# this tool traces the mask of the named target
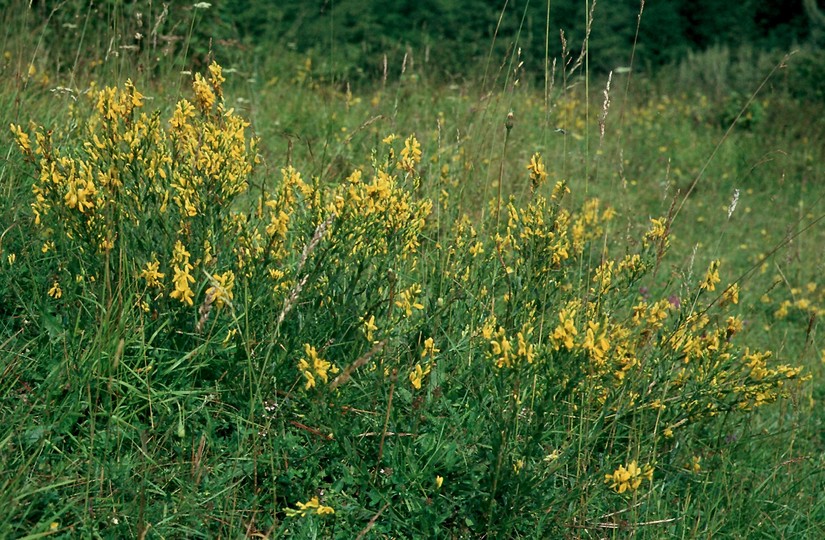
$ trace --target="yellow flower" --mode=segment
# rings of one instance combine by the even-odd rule
[[[566,194],[571,192],[567,186],[566,181],[562,180],[556,182],[551,195],[551,199],[558,201]]]
[[[401,152],[402,159],[399,164],[401,168],[410,172],[414,172],[415,167],[421,160],[422,153],[420,144],[413,134],[405,140],[405,145]]]
[[[413,312],[413,309],[419,310],[423,310],[424,306],[419,302],[416,301],[416,297],[421,291],[420,285],[414,285],[408,289],[399,293],[398,298],[395,303],[396,306],[402,309],[407,317],[411,316]]]
[[[534,153],[527,167],[530,172],[531,188],[534,192],[543,185],[547,178],[547,173],[543,162],[542,157],[539,153]]]
[[[190,287],[190,283],[194,283],[194,279],[189,272],[194,268],[189,261],[190,254],[179,239],[174,247],[173,258],[173,264],[174,274],[173,278],[174,290],[170,295],[170,297],[178,299],[183,303],[193,306],[193,299],[194,293]]]
[[[436,475],[435,482],[436,489],[440,489],[442,487],[443,481],[443,477]]]
[[[734,283],[727,288],[723,293],[722,302],[725,303],[729,302],[733,304],[738,304],[739,300],[739,295],[740,289],[738,283]]]
[[[605,483],[610,484],[611,489],[619,493],[623,493],[626,491],[634,491],[639,488],[643,479],[646,479],[652,482],[653,472],[653,467],[649,465],[644,466],[644,470],[640,468],[635,460],[626,466],[620,465],[613,473],[605,475]]]
[[[201,74],[197,73],[193,83],[193,88],[195,95],[196,103],[202,112],[206,112],[210,111],[215,103],[216,99],[214,91],[206,81]]]
[[[664,238],[667,232],[666,225],[666,218],[650,218],[651,225],[650,229],[645,236],[646,239],[653,240],[657,239]]]
[[[711,261],[704,279],[702,283],[700,284],[700,288],[710,291],[715,291],[715,285],[721,281],[718,270],[719,270],[720,262],[719,260]]]
[[[10,128],[11,132],[15,135],[16,141],[18,145],[24,153],[29,156],[32,154],[31,144],[29,135],[23,131],[20,125],[10,124]]]
[[[309,344],[305,342],[304,347],[305,357],[300,359],[298,363],[298,367],[306,380],[305,389],[309,389],[316,386],[316,377],[327,384],[330,374],[338,373],[339,369],[329,362],[319,357],[317,350]]]
[[[410,373],[409,377],[412,385],[416,390],[420,390],[422,386],[423,379],[426,375],[430,373],[431,369],[431,365],[427,365],[423,369],[420,363],[415,365],[414,369]]]
[[[743,322],[739,318],[734,316],[727,317],[727,327],[726,331],[728,336],[730,336],[742,330],[743,326]]]
[[[151,262],[147,262],[144,268],[138,276],[146,280],[147,287],[155,287],[159,288],[163,286],[160,281],[164,278],[165,274],[159,272],[159,262],[155,260]]]
[[[533,329],[525,325],[520,332],[517,333],[517,355],[520,359],[525,360],[528,364],[532,364],[534,359],[534,347],[532,343],[529,343],[528,339]]]
[[[490,343],[492,356],[496,359],[496,366],[499,368],[508,367],[512,367],[512,345],[506,335],[506,331],[503,327],[499,327],[498,331],[495,333],[494,338]]]
[[[219,97],[220,97],[222,93],[221,88],[223,82],[225,82],[225,79],[222,74],[222,68],[217,62],[213,61],[208,67],[210,74],[209,82],[215,90]]]
[[[379,329],[375,323],[375,316],[371,315],[369,319],[362,318],[363,325],[363,329],[365,336],[368,341],[372,342],[374,338],[374,332]]]
[[[427,338],[424,343],[423,349],[421,353],[421,357],[423,358],[427,356],[434,357],[441,350],[435,347],[433,338]]]
[[[219,308],[226,304],[231,302],[234,297],[233,294],[233,289],[235,277],[234,273],[230,269],[222,274],[214,274],[214,284],[206,290],[206,294],[207,298],[212,298],[216,303]]]
[[[306,380],[305,386],[305,390],[308,390],[316,385],[315,377],[311,371],[311,367],[309,363],[305,358],[301,358],[298,363],[298,367],[302,372],[303,375]]]
[[[62,291],[58,282],[55,280],[52,286],[48,292],[49,296],[55,299],[58,299],[62,297]]]
[[[334,514],[335,512],[332,507],[321,504],[317,496],[304,503],[299,502],[296,509],[287,508],[285,511],[287,516],[293,517],[298,516],[303,517],[310,513],[314,513],[321,516]]]
[[[578,333],[574,323],[575,311],[569,307],[560,311],[559,315],[560,323],[553,332],[552,337],[555,342],[555,349],[558,351],[562,343],[567,350],[572,350],[574,346],[574,338]]]

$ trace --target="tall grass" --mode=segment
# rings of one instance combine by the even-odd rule
[[[30,46],[8,34],[2,97],[7,158],[3,164],[0,234],[0,347],[2,354],[0,453],[0,530],[4,536],[203,537],[624,537],[820,537],[823,531],[822,350],[817,332],[825,301],[822,272],[822,134],[785,92],[750,87],[745,94],[683,92],[674,80],[590,73],[565,44],[554,75],[549,38],[545,73],[521,72],[517,46],[483,86],[436,84],[412,65],[389,66],[386,80],[360,90],[328,84],[314,74],[311,59],[262,60],[197,50],[199,10],[189,10],[181,21],[161,20],[186,34],[163,58],[152,48],[125,49],[97,64],[81,53],[64,69],[58,47]],[[152,57],[156,67],[132,74],[135,62]],[[23,9],[21,27],[43,20]],[[111,9],[121,28],[138,23]]]

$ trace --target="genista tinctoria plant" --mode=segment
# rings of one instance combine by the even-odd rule
[[[72,105],[70,128],[10,127],[32,168],[31,211],[41,294],[56,312],[98,321],[102,312],[119,305],[119,322],[144,338],[146,354],[160,364],[153,385],[182,385],[175,372],[211,373],[206,400],[240,401],[249,413],[249,437],[266,438],[270,431],[324,442],[310,454],[291,459],[303,447],[283,446],[274,462],[306,463],[300,476],[272,465],[273,483],[290,481],[290,492],[271,492],[283,521],[346,519],[346,490],[329,489],[339,476],[350,478],[355,493],[366,484],[405,504],[394,505],[400,523],[418,523],[417,507],[432,522],[459,515],[464,523],[488,523],[490,531],[513,515],[547,515],[543,501],[511,496],[527,486],[550,497],[586,498],[597,488],[610,497],[630,497],[666,476],[696,436],[693,426],[715,425],[779,398],[800,371],[738,341],[744,323],[736,311],[739,284],[723,286],[719,260],[675,296],[640,294],[641,284],[650,282],[668,247],[670,224],[666,218],[652,219],[637,241],[616,255],[609,237],[615,210],[594,198],[573,209],[566,180],[544,190],[548,175],[542,155],[534,154],[522,172],[531,189],[528,200],[493,201],[501,209],[475,221],[442,192],[438,220],[431,219],[426,152],[417,138],[389,135],[345,176],[328,183],[302,174],[297,165],[282,164],[265,181],[253,182],[258,156],[247,122],[224,104],[221,67],[212,63],[206,76],[194,75],[191,100],[181,98],[168,118],[147,110],[145,97],[130,81],[119,88],[90,89],[87,99]],[[446,497],[461,497],[454,507],[421,506],[415,481],[395,483],[358,477],[361,462],[409,470],[404,457],[425,465],[422,473]],[[137,348],[127,346],[115,355],[126,363]],[[180,440],[187,434],[183,422],[176,420]],[[387,432],[406,434],[385,444]],[[205,426],[215,419],[203,412]]]
[[[132,314],[162,328],[165,320],[173,321],[163,335],[177,335],[177,347],[195,347],[197,339],[184,346],[179,338],[218,330],[208,325],[225,314],[220,330],[224,347],[239,335],[238,320],[245,308],[256,314],[244,337],[265,349],[275,332],[287,344],[283,365],[297,366],[307,381],[327,382],[326,370],[337,371],[314,353],[333,337],[325,334],[320,343],[292,331],[293,317],[335,321],[344,334],[360,327],[362,318],[385,312],[390,319],[364,346],[370,348],[390,329],[400,334],[422,309],[420,287],[403,268],[415,269],[418,260],[420,236],[432,206],[429,200],[414,198],[409,187],[418,182],[421,147],[414,135],[407,138],[397,154],[393,135],[385,139],[383,151],[334,187],[321,186],[289,164],[273,179],[250,194],[250,179],[259,160],[256,139],[249,136],[249,123],[224,104],[222,67],[213,62],[206,76],[195,74],[192,86],[193,98],[178,101],[168,119],[147,109],[145,96],[128,80],[123,87],[90,88],[86,99],[70,106],[71,128],[11,125],[11,129],[26,159],[35,166],[31,210],[44,261],[50,265],[49,279],[41,285],[57,306],[65,308],[81,295],[106,303],[113,295],[128,296]],[[252,345],[244,351],[250,356],[259,355]],[[387,313],[380,304],[394,306]],[[308,361],[303,351],[314,351]]]
[[[35,128],[35,147],[20,126],[11,126],[24,153],[37,166],[37,175],[32,186],[34,223],[41,238],[43,253],[53,252],[57,262],[53,290],[64,292],[78,284],[140,278],[136,305],[145,312],[193,306],[198,285],[207,279],[211,301],[219,307],[232,300],[235,277],[262,249],[260,239],[240,228],[246,217],[237,211],[233,201],[248,189],[248,179],[256,160],[256,141],[247,136],[248,123],[223,104],[221,85],[224,80],[219,65],[212,63],[207,79],[197,73],[193,82],[194,103],[182,98],[167,121],[158,112],[145,112],[145,96],[129,81],[121,88],[92,89],[86,94],[91,106],[81,102],[70,109],[77,126],[67,131]],[[104,291],[91,286],[90,291]]]

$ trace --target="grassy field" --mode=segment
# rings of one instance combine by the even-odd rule
[[[513,58],[464,83],[440,82],[418,63],[389,66],[383,79],[349,84],[323,74],[308,56],[179,51],[163,59],[148,50],[65,58],[42,38],[29,44],[23,32],[5,34],[0,82],[0,190],[0,537],[275,538],[822,538],[825,534],[825,345],[819,333],[825,306],[825,128],[821,104],[797,100],[782,77],[795,58],[780,54],[738,63],[717,51],[653,75],[588,73],[583,65],[544,74],[524,73]],[[731,75],[749,67],[746,88]]]

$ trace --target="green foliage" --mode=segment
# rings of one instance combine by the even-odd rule
[[[688,52],[719,46],[749,45],[761,50],[786,50],[807,38],[812,23],[800,3],[792,6],[776,0],[733,3],[717,0],[666,2],[647,2],[639,22],[640,1],[581,3],[508,2],[498,5],[482,0],[429,0],[425,1],[345,0],[334,2],[219,0],[208,3],[158,5],[115,1],[92,3],[74,0],[54,9],[46,3],[35,3],[33,9],[24,11],[23,23],[40,32],[60,66],[70,65],[75,57],[94,61],[96,50],[135,59],[146,70],[164,69],[169,62],[159,62],[159,57],[177,57],[179,70],[207,64],[210,53],[235,57],[251,46],[265,57],[280,49],[312,55],[324,78],[352,80],[380,78],[386,69],[400,71],[402,64],[427,66],[429,71],[453,77],[466,75],[468,66],[491,65],[495,69],[506,64],[520,48],[526,70],[541,79],[547,61],[563,50],[558,31],[564,30],[568,50],[578,54],[589,31],[590,68],[601,73],[629,64],[632,54],[636,67],[651,68],[679,60]],[[9,22],[20,19],[20,10],[7,9]],[[110,39],[109,27],[115,29],[114,40]]]
[[[792,57],[788,70],[788,83],[789,93],[796,98],[807,101],[816,101],[822,103],[825,99],[825,94],[821,82],[825,76],[825,53],[820,49],[803,49]]]
[[[586,93],[580,84],[536,92],[528,80],[479,98],[475,85],[432,85],[412,70],[361,91],[324,84],[324,66],[298,53],[180,75],[180,47],[141,83],[112,78],[146,53],[75,65],[73,88],[50,91],[68,75],[41,55],[9,56],[1,66],[0,100],[8,158],[0,171],[0,411],[0,536],[209,537],[554,537],[615,534],[648,537],[822,537],[825,505],[819,486],[822,468],[822,342],[816,337],[824,305],[821,251],[823,128],[812,121],[818,106],[789,99],[784,82],[754,97],[752,83],[768,56],[708,54],[654,80],[635,75],[628,95],[623,74],[615,72],[610,93]],[[726,68],[701,79],[697,73],[717,60]],[[727,129],[747,101],[752,102],[734,130]],[[237,9],[252,24],[257,7]],[[515,41],[512,19],[500,37]]]

